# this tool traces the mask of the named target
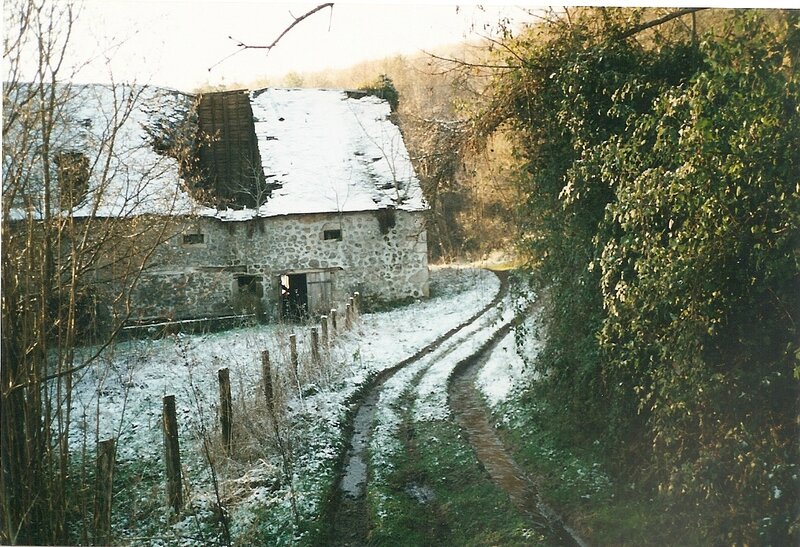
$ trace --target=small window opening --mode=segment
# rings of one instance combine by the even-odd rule
[[[242,292],[253,292],[257,290],[261,280],[261,276],[247,275],[241,275],[237,277],[237,285],[241,293]]]
[[[195,245],[204,244],[204,233],[192,233],[190,234],[183,234],[183,245]]]
[[[342,229],[329,229],[323,231],[323,240],[331,240],[342,241]]]

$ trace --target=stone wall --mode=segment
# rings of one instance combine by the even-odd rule
[[[296,215],[225,222],[210,218],[189,219],[181,232],[161,246],[131,298],[136,319],[216,317],[236,313],[259,312],[270,318],[277,318],[280,298],[280,276],[292,273],[310,274],[308,279],[326,278],[332,301],[342,304],[353,291],[359,291],[365,299],[393,300],[408,297],[428,296],[427,244],[423,212],[374,211],[353,213]]]

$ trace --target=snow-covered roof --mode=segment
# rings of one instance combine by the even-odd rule
[[[77,153],[86,157],[88,169],[88,186],[85,197],[79,199],[72,211],[75,217],[126,217],[149,214],[168,215],[192,214],[198,207],[181,185],[177,160],[155,151],[148,130],[160,124],[176,123],[185,118],[191,105],[191,97],[175,91],[141,86],[65,85],[44,88],[44,95],[55,95],[54,107],[45,107],[52,115],[52,131],[47,142],[52,159],[63,153]],[[3,137],[4,162],[3,191],[6,196],[10,185],[18,185],[17,198],[24,198],[26,207],[33,207],[33,217],[42,218],[45,174],[41,156],[43,132],[37,122],[42,103],[32,85],[20,85],[6,91],[5,109],[15,109],[20,115]],[[22,165],[25,176],[11,179],[6,174],[14,172],[15,163]],[[24,217],[28,211],[17,202],[18,208],[12,210],[12,217]],[[52,172],[49,179],[57,182],[57,174]],[[59,188],[52,188],[53,195],[59,196]]]
[[[389,208],[411,211],[424,210],[427,206],[399,129],[391,120],[389,103],[381,99],[337,90],[299,89],[264,89],[249,93],[258,148],[266,183],[273,189],[267,201],[257,209],[219,209],[203,205],[193,198],[182,179],[178,161],[163,150],[157,151],[153,148],[154,135],[167,134],[189,118],[195,97],[163,88],[132,86],[78,85],[67,87],[69,98],[59,121],[59,129],[53,140],[55,148],[81,152],[88,157],[92,166],[89,191],[84,201],[72,210],[75,216],[198,215],[229,221],[294,214],[365,211]],[[118,127],[111,149],[108,138],[114,127]],[[130,111],[124,118],[119,115],[131,104]]]
[[[420,186],[398,127],[390,119],[390,106],[386,101],[369,95],[353,99],[344,91],[309,89],[267,89],[251,93],[251,100],[259,149],[266,181],[282,185],[258,212],[265,216],[295,213],[374,210],[388,207],[409,210],[423,210],[425,206]]]

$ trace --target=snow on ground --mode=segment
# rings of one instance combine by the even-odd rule
[[[507,295],[500,307],[493,313],[489,313],[478,321],[458,339],[457,345],[449,353],[434,361],[434,363],[424,374],[416,389],[416,394],[414,410],[414,419],[420,421],[446,420],[451,412],[448,402],[448,380],[453,373],[457,365],[474,353],[494,335],[500,328],[514,320],[518,310],[524,308],[524,297],[513,298]]]
[[[364,316],[359,331],[361,354],[365,361],[381,369],[386,367],[386,360],[391,365],[407,357],[475,314],[493,299],[499,289],[500,283],[496,276],[484,270],[464,269],[432,269],[432,293],[440,296],[385,313]]]
[[[136,463],[151,467],[163,481],[161,414],[163,396],[173,394],[176,398],[183,465],[197,507],[207,507],[212,498],[209,473],[197,441],[208,435],[217,437],[218,389],[217,370],[229,367],[233,394],[234,416],[247,416],[257,406],[254,402],[261,394],[261,350],[269,350],[277,385],[286,395],[287,420],[307,424],[293,432],[298,453],[294,473],[305,481],[298,496],[298,508],[313,517],[324,485],[320,478],[336,458],[343,439],[340,423],[347,411],[346,401],[370,376],[403,360],[477,312],[493,298],[499,287],[497,276],[481,269],[431,268],[431,298],[382,313],[364,314],[352,332],[340,334],[331,350],[328,367],[309,366],[308,328],[289,325],[262,325],[203,335],[178,335],[158,340],[139,340],[118,344],[108,351],[75,382],[72,411],[75,425],[71,431],[71,444],[78,452],[85,443],[90,453],[96,439],[118,437],[117,464]],[[230,488],[245,510],[233,514],[245,521],[253,519],[252,509],[265,504],[287,504],[290,496],[280,488],[276,493],[262,487],[244,488],[230,476]],[[291,332],[297,333],[301,365],[299,373],[302,394],[290,372],[288,338]],[[277,472],[276,463],[260,460],[245,468],[233,468],[243,477]],[[189,523],[185,519],[172,527],[177,537]]]
[[[140,459],[147,456],[161,456],[161,427],[162,397],[175,394],[179,426],[185,437],[215,417],[218,388],[217,371],[225,366],[231,370],[235,405],[252,392],[258,381],[259,354],[262,349],[269,349],[273,355],[279,353],[276,343],[278,331],[275,327],[261,328],[256,327],[198,336],[179,335],[159,340],[140,340],[119,344],[95,364],[76,385],[73,413],[81,427],[72,431],[73,444],[82,440],[84,426],[90,432],[96,432],[99,439],[118,437],[118,460]]]
[[[231,369],[234,406],[258,392],[261,372],[260,351],[267,349],[274,365],[283,370],[289,366],[288,335],[298,331],[298,350],[302,359],[309,350],[305,330],[288,325],[272,324],[201,335],[179,335],[159,340],[140,340],[122,343],[106,354],[76,384],[73,413],[82,427],[73,430],[73,443],[82,441],[84,426],[89,433],[96,431],[99,439],[118,435],[119,458],[140,458],[143,453],[160,453],[162,396],[176,394],[180,425],[183,430],[198,427],[200,418],[214,418],[218,390],[217,371],[225,366]],[[364,314],[355,331],[342,335],[333,351],[334,357],[345,370],[336,371],[333,376],[348,380],[343,392],[351,392],[371,374],[399,362],[473,314],[491,299],[499,284],[495,275],[485,271],[449,269],[432,269],[433,298],[383,313]],[[209,416],[202,416],[197,403]]]
[[[529,364],[530,360],[536,356],[541,348],[541,344],[536,327],[539,315],[540,309],[518,327],[513,329],[498,343],[477,375],[476,385],[491,407],[495,407],[508,399],[517,390],[529,384],[532,379],[536,379],[537,375]],[[528,363],[523,359],[522,355],[528,356]]]

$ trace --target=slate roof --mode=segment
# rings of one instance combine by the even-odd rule
[[[194,96],[163,88],[95,85],[70,86],[68,105],[59,116],[60,127],[53,139],[55,149],[81,152],[87,155],[93,168],[87,198],[73,210],[74,216],[197,215],[231,221],[293,214],[365,211],[389,208],[411,211],[424,210],[427,206],[399,129],[390,119],[390,107],[385,100],[336,90],[298,89],[265,89],[246,93],[253,115],[253,124],[263,177],[271,192],[268,199],[259,207],[218,208],[201,203],[193,197],[181,165],[165,151],[169,143],[154,147],[152,143],[170,139],[170,131],[186,123],[197,125]],[[137,99],[129,117],[121,122],[115,116],[114,104],[123,104],[134,95]],[[103,146],[108,130],[116,124],[120,124],[113,150]],[[109,176],[100,176],[101,167],[107,163]],[[3,139],[14,139],[13,132]]]
[[[191,104],[189,97],[176,91],[135,86],[79,85],[58,85],[53,92],[58,96],[57,107],[53,113],[53,130],[49,140],[51,158],[62,152],[83,154],[87,157],[90,170],[88,194],[72,210],[73,216],[126,217],[147,214],[190,214],[196,210],[195,203],[181,187],[177,160],[155,152],[149,130],[158,132],[158,126],[173,126],[186,118]],[[31,99],[30,85],[20,85],[5,89],[4,114],[13,108],[21,114],[3,136],[3,195],[7,197],[10,181],[6,178],[18,165],[27,172],[26,180],[15,196],[20,200],[12,204],[11,217],[25,218],[29,206],[35,218],[43,216],[44,174],[41,160],[42,136],[31,129],[24,120],[37,119],[37,99]],[[51,173],[51,180],[57,179],[56,173]]]

